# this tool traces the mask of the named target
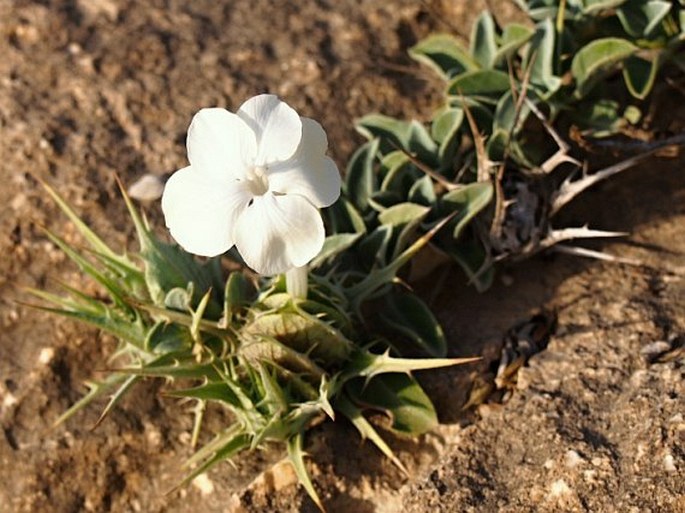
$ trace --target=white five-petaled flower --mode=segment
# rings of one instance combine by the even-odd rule
[[[187,145],[189,166],[174,173],[166,184],[162,199],[162,206],[167,226],[175,240],[187,251],[204,256],[216,256],[235,246],[248,266],[260,274],[275,275],[305,265],[321,251],[325,235],[323,223],[318,209],[332,204],[339,197],[341,182],[338,170],[333,160],[326,156],[327,138],[320,124],[313,120],[299,116],[292,108],[273,95],[263,94],[247,100],[235,114],[220,108],[201,109],[194,117],[188,130]]]

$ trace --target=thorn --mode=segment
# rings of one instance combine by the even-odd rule
[[[550,212],[550,217],[554,215],[564,206],[586,189],[599,182],[617,174],[645,160],[656,152],[659,148],[654,148],[646,152],[629,158],[589,175],[587,175],[575,181],[566,180],[552,197]]]
[[[596,259],[598,260],[635,266],[644,266],[645,264],[640,260],[624,257],[615,256],[604,252],[573,246],[569,246],[562,244],[558,244],[552,248],[555,252]]]

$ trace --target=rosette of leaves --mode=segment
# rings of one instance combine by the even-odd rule
[[[568,239],[620,235],[615,233],[576,228],[553,230],[549,220],[560,208],[587,186],[630,166],[640,159],[630,159],[573,184],[568,177],[582,165],[570,155],[569,135],[572,125],[585,137],[603,137],[618,133],[640,120],[642,102],[653,88],[658,71],[669,62],[685,69],[681,50],[684,42],[685,12],[682,2],[601,0],[537,0],[518,3],[530,16],[529,24],[511,23],[499,28],[490,12],[484,11],[474,24],[468,48],[455,36],[440,34],[427,37],[410,50],[410,55],[439,73],[446,82],[446,101],[427,125],[372,113],[358,120],[357,129],[369,139],[349,162],[346,178],[346,202],[332,212],[332,224],[340,234],[362,233],[356,247],[363,261],[374,242],[383,246],[390,219],[414,212],[414,223],[426,228],[446,213],[454,215],[451,228],[435,239],[439,247],[456,260],[479,289],[486,288],[492,279],[492,263],[507,258],[522,258]]]
[[[178,247],[159,240],[123,192],[141,247],[137,254],[116,253],[82,221],[75,212],[53,189],[44,184],[48,192],[70,219],[90,247],[80,251],[49,231],[46,235],[78,265],[81,271],[100,285],[106,296],[91,297],[65,284],[63,296],[36,289],[29,292],[53,306],[33,306],[95,326],[119,339],[119,346],[110,359],[104,379],[88,383],[89,392],[55,422],[59,425],[98,397],[109,397],[98,424],[125,394],[134,392],[134,385],[142,379],[160,379],[167,383],[167,395],[197,401],[193,446],[197,440],[207,403],[219,404],[232,412],[233,422],[200,449],[188,460],[186,483],[218,462],[267,444],[283,444],[303,486],[319,507],[323,508],[304,465],[303,438],[308,429],[325,418],[347,417],[363,438],[368,438],[404,472],[405,468],[367,417],[369,410],[384,413],[389,419],[388,428],[397,434],[415,436],[432,429],[438,421],[433,405],[410,371],[453,365],[473,360],[444,358],[446,350],[442,333],[427,307],[414,313],[411,321],[389,317],[399,333],[412,336],[432,358],[401,358],[395,347],[365,328],[362,304],[391,290],[398,271],[427,241],[431,233],[400,247],[405,249],[390,258],[373,274],[348,275],[346,271],[313,275],[307,300],[293,299],[285,290],[284,278],[266,279],[251,278],[237,269],[226,276],[218,257],[201,262]],[[329,244],[315,265],[324,268],[342,247]],[[388,300],[399,309],[416,306],[416,300],[404,294]]]

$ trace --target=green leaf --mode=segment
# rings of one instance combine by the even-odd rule
[[[81,271],[89,276],[106,289],[112,299],[121,310],[132,316],[133,312],[127,301],[127,291],[122,286],[123,284],[114,276],[100,269],[81,254],[74,249],[65,241],[56,235],[47,230],[45,232],[48,238],[55,244],[75,263],[76,263]]]
[[[504,72],[496,70],[477,70],[463,73],[455,77],[448,85],[448,94],[459,96],[461,95],[478,97],[494,95],[498,96],[505,92],[510,90],[511,84],[508,74]]]
[[[599,80],[607,74],[615,70],[617,66],[636,52],[638,48],[630,42],[624,39],[609,37],[595,40],[579,50],[573,58],[571,70],[576,82],[576,96],[581,97],[586,95]]]
[[[452,107],[446,107],[435,115],[431,125],[431,135],[435,141],[442,145],[452,140],[455,136],[462,124],[464,117],[463,109]]]
[[[116,318],[109,312],[105,315],[84,311],[77,310],[73,311],[65,309],[37,306],[31,305],[34,308],[59,315],[72,318],[100,329],[139,348],[143,348],[145,337],[145,328],[139,318],[135,320]]]
[[[383,411],[392,418],[392,430],[412,436],[418,436],[435,428],[438,422],[437,415],[432,403],[421,387],[414,378],[407,374],[386,374],[376,377],[366,382],[360,379],[351,381],[345,385],[352,400],[363,409],[369,408]]]
[[[467,185],[449,192],[442,196],[440,200],[442,212],[449,213],[456,212],[456,215],[450,225],[453,231],[453,238],[457,239],[466,225],[482,210],[488,205],[492,198],[493,194],[493,187],[491,182],[479,182]]]
[[[362,280],[353,286],[349,287],[346,291],[347,297],[355,312],[359,312],[361,304],[383,287],[394,281],[399,270],[405,265],[451,220],[451,216],[448,217],[439,222],[426,233],[421,236],[391,262],[383,267],[368,275]]]
[[[390,259],[396,258],[401,251],[403,251],[420,223],[430,210],[430,207],[409,203],[403,203],[392,206],[379,214],[379,220],[381,224],[393,228],[393,234],[396,235],[394,248]]]
[[[377,265],[383,266],[387,264],[387,248],[393,233],[392,227],[385,225],[380,225],[361,241],[359,245],[359,250],[362,266],[368,269],[370,269]]]
[[[555,49],[556,43],[556,31],[552,19],[549,18],[537,24],[536,29],[527,51],[522,67],[525,71],[530,68],[530,82],[540,93],[543,99],[549,98],[559,89],[562,83],[561,79],[556,73],[557,66]]]
[[[427,37],[409,49],[409,55],[416,60],[427,65],[439,73],[443,78],[448,79],[457,74],[478,68],[478,64],[456,38],[447,34],[435,34]]]
[[[356,123],[357,130],[368,138],[379,137],[384,141],[392,143],[388,146],[381,148],[385,153],[397,149],[401,149],[425,162],[432,162],[437,152],[437,146],[424,126],[419,121],[403,121],[387,116],[379,114],[369,114],[360,119]]]
[[[54,421],[53,426],[57,426],[65,422],[76,413],[95,400],[113,389],[117,386],[127,382],[131,377],[121,373],[109,373],[103,381],[86,383],[89,389],[88,393],[74,404],[56,420]]]
[[[393,151],[384,156],[381,162],[381,171],[383,178],[380,188],[380,192],[393,192],[398,194],[402,199],[406,194],[407,190],[416,179],[416,171],[409,156],[406,153],[399,151]]]
[[[631,36],[637,38],[650,37],[660,25],[669,12],[672,6],[672,2],[659,0],[653,0],[647,1],[641,0],[637,1],[633,0],[625,3],[617,10],[616,14],[626,32]]]
[[[179,487],[186,485],[199,475],[205,472],[219,462],[231,459],[234,456],[245,449],[250,447],[250,437],[244,433],[234,434],[206,460],[186,476],[178,486]]]
[[[174,288],[186,288],[189,283],[193,283],[193,291],[192,306],[195,306],[208,291],[213,291],[213,299],[208,308],[208,314],[213,318],[219,317],[222,309],[221,304],[220,291],[224,288],[219,257],[208,260],[205,264],[200,264],[194,257],[177,246],[164,243],[157,239],[142,218],[129,197],[122,187],[122,195],[125,202],[138,236],[140,247],[140,252],[145,264],[145,280],[151,297],[156,305],[163,305],[167,292]]]
[[[304,463],[304,457],[305,453],[302,449],[302,445],[303,433],[297,433],[288,439],[287,448],[288,456],[298,478],[300,482],[307,492],[310,497],[321,511],[326,511],[319,496],[314,488]]]
[[[106,417],[113,408],[130,390],[140,379],[140,376],[132,375],[126,378],[126,379],[113,395],[112,395],[105,408],[104,408],[93,429],[99,425]]]
[[[493,122],[493,132],[501,129],[511,135],[518,133],[521,129],[530,113],[530,107],[523,101],[517,117],[517,103],[511,91],[507,91],[500,99],[495,110]],[[529,92],[528,97],[534,102],[534,97]]]
[[[511,23],[505,27],[501,37],[500,45],[493,59],[494,64],[497,65],[504,62],[530,40],[535,33],[534,29],[524,25],[516,23]]]
[[[491,285],[494,278],[494,270],[492,266],[488,266],[488,254],[480,241],[470,241],[468,242],[461,242],[454,248],[449,251],[450,255],[454,258],[464,271],[469,279],[469,283],[473,283],[479,293],[488,289]]]
[[[234,271],[229,274],[224,290],[223,321],[226,325],[230,325],[234,314],[238,312],[243,308],[247,307],[256,298],[256,292],[253,285],[245,275],[238,271]]]
[[[331,233],[366,233],[366,226],[364,220],[355,206],[346,197],[342,197],[330,207],[323,210],[324,214],[327,218]]]
[[[286,346],[315,360],[323,361],[330,366],[345,361],[354,346],[340,331],[315,317],[295,307],[287,307],[277,312],[260,315],[253,321],[245,325],[242,331],[244,335],[256,335],[262,337],[271,337]],[[243,351],[249,349],[244,346]]]
[[[586,15],[592,15],[596,16],[598,12],[614,9],[620,6],[626,2],[626,0],[584,0],[585,7],[582,12]]]
[[[496,36],[497,36],[495,24],[493,17],[488,11],[483,11],[478,18],[472,28],[470,43],[470,51],[475,59],[483,69],[489,69],[493,66],[497,49]]]
[[[374,171],[374,164],[379,147],[379,139],[375,138],[360,147],[353,155],[347,167],[346,175],[344,184],[346,196],[360,212],[365,212],[369,207],[369,198],[376,189],[376,177]]]
[[[427,206],[431,206],[437,199],[433,182],[429,176],[425,175],[414,183],[409,192],[408,196],[408,200],[413,203]]]
[[[76,227],[79,232],[90,245],[95,252],[105,256],[127,270],[131,275],[139,275],[140,271],[130,259],[125,255],[118,255],[87,226],[69,205],[55,190],[42,180],[38,180],[62,211],[66,214],[69,219]]]
[[[310,262],[309,267],[311,269],[315,269],[325,263],[329,263],[333,260],[340,254],[355,244],[360,239],[363,234],[361,233],[340,233],[326,237],[322,248],[319,254]]]
[[[442,328],[428,306],[416,295],[412,293],[387,294],[385,303],[387,308],[381,312],[381,317],[389,327],[407,337],[431,356],[439,358],[447,356],[447,345]]]
[[[191,350],[193,342],[189,329],[185,327],[164,322],[158,322],[149,332],[145,342],[145,349],[156,354],[163,354],[185,350]]]
[[[657,56],[652,61],[633,55],[626,60],[623,71],[624,80],[628,89],[632,96],[639,99],[645,99],[653,87],[659,66],[659,60]]]
[[[395,205],[381,212],[378,217],[381,224],[393,227],[404,226],[418,219],[419,221],[425,216],[429,209],[428,207],[411,203],[400,203],[402,204]]]
[[[196,387],[169,391],[165,395],[184,398],[191,398],[208,401],[210,400],[224,402],[239,408],[240,403],[237,397],[231,388],[225,383],[220,381],[218,382],[207,382],[204,384]]]

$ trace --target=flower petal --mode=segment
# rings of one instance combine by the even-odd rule
[[[175,172],[167,182],[162,197],[162,208],[167,226],[174,239],[188,252],[203,256],[216,256],[230,249],[234,244],[233,232],[239,215],[244,211],[251,198],[249,191],[243,182],[217,182],[190,166]]]
[[[299,115],[289,106],[274,95],[263,94],[251,98],[242,104],[237,113],[249,126],[256,135],[258,149],[256,165],[263,165],[273,162],[286,160],[294,154],[302,137],[302,125]]]
[[[239,116],[221,108],[206,108],[200,110],[194,117],[188,130],[187,143],[188,158],[192,167],[197,171],[209,175],[218,180],[229,180],[233,178],[244,178],[247,167],[252,165],[257,155],[257,138],[246,122]]]
[[[325,234],[323,223],[319,211],[303,197],[296,195],[277,196],[269,193],[262,196],[258,196],[239,218],[234,234],[237,249],[248,266],[262,275],[273,275],[283,273],[294,267],[304,266],[319,253],[323,245]]]
[[[337,200],[340,194],[341,184],[341,177],[335,162],[325,155],[328,144],[325,132],[319,123],[309,118],[302,118],[303,135],[299,146],[295,154],[286,161],[270,165],[268,172],[269,185],[272,191],[285,194],[298,194],[303,196],[318,208],[329,206]]]

